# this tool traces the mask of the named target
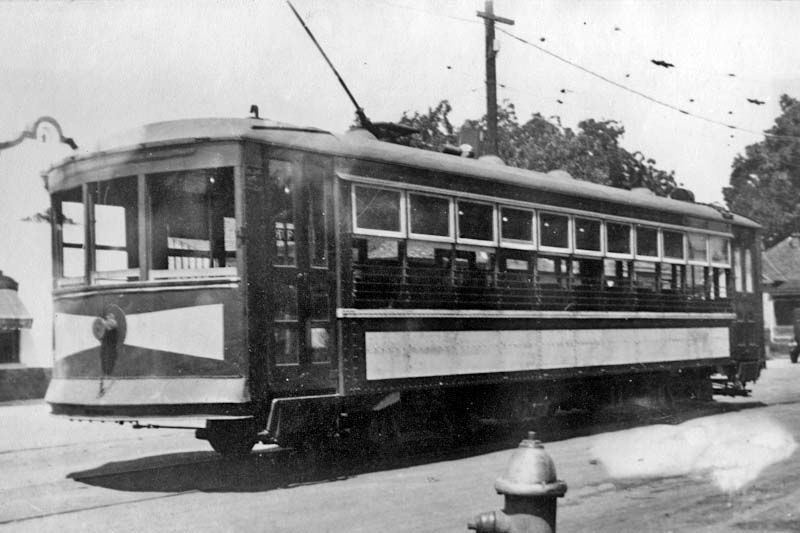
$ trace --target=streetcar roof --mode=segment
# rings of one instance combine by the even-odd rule
[[[756,228],[761,227],[752,220],[738,215],[728,218],[711,206],[656,196],[541,172],[517,168],[487,161],[459,157],[375,140],[353,133],[335,134],[316,128],[299,126],[264,119],[246,118],[201,118],[152,123],[111,137],[100,143],[95,151],[85,155],[73,156],[53,168],[50,172],[69,166],[73,162],[102,156],[106,154],[141,150],[149,147],[183,143],[234,140],[250,140],[349,158],[353,158],[459,175],[495,183],[512,185],[556,194],[704,218],[710,220]]]

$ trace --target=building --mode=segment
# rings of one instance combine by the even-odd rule
[[[43,185],[41,172],[71,152],[65,145],[57,143],[42,143],[29,140],[0,152],[0,272],[0,389],[0,401],[41,398],[46,390],[53,362],[51,229],[45,214],[49,205],[49,196]],[[0,133],[0,140],[13,138],[16,134],[12,131]]]
[[[800,309],[800,233],[794,233],[763,253],[764,312],[765,326],[767,330],[767,340],[774,346],[791,345],[794,341],[793,336],[793,309]]]

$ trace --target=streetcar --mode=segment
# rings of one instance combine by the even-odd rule
[[[708,205],[578,181],[563,172],[541,173],[509,167],[494,159],[473,159],[381,142],[362,129],[341,134],[254,118],[208,118],[155,123],[116,137],[93,153],[69,158],[44,174],[52,202],[54,368],[46,399],[55,414],[74,418],[132,421],[143,426],[151,418],[204,420],[195,434],[223,454],[248,453],[257,442],[307,448],[352,435],[380,445],[432,427],[456,430],[474,420],[542,417],[562,409],[588,409],[644,393],[707,399],[715,392],[743,393],[764,367],[758,224]]]

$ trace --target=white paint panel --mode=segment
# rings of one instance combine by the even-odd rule
[[[92,325],[97,317],[62,313],[55,313],[54,318],[54,354],[55,360],[59,360],[72,354],[99,346],[99,342],[94,336],[92,332]]]
[[[177,353],[218,360],[224,360],[224,337],[223,304],[211,304],[130,315],[126,315],[127,329],[125,344],[150,349]]]
[[[183,404],[244,403],[250,400],[246,378],[146,378],[126,379],[100,378],[90,379],[62,379],[54,378],[50,383],[44,400],[50,403],[88,405],[118,405]]]
[[[729,330],[725,327],[710,328],[583,329],[579,330],[451,331],[366,332],[366,367],[368,380],[395,379],[433,376],[617,365],[684,360],[729,357]]]

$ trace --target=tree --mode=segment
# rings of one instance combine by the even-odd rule
[[[498,108],[498,135],[499,155],[508,165],[543,172],[559,169],[565,170],[578,179],[629,189],[636,187],[646,187],[663,196],[668,195],[675,186],[674,174],[657,169],[655,160],[644,157],[640,152],[630,153],[619,145],[624,133],[624,127],[612,120],[599,121],[588,119],[579,123],[577,132],[562,126],[559,118],[554,116],[555,124],[536,112],[526,123],[520,123],[513,103],[505,101]],[[402,144],[428,149],[441,151],[444,146],[457,144],[458,135],[449,118],[452,107],[446,99],[425,114],[415,113],[411,116],[407,111],[401,118],[399,123],[420,129],[420,133],[403,140]],[[466,121],[468,125],[485,129],[487,120],[483,119]]]
[[[414,135],[401,138],[398,142],[409,146],[431,150],[440,151],[447,145],[453,145],[457,143],[457,132],[448,117],[453,108],[447,100],[441,100],[437,106],[428,109],[426,115],[416,112],[412,115],[405,111],[398,123],[418,129],[419,133]]]
[[[764,140],[746,147],[744,155],[738,154],[733,161],[729,187],[723,188],[723,196],[730,210],[753,219],[764,226],[764,246],[771,247],[796,231],[800,231],[800,101],[783,94],[780,100],[781,114],[769,130]]]

